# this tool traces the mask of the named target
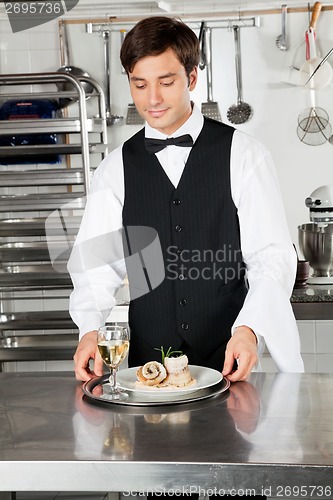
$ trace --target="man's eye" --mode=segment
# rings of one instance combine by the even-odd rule
[[[138,89],[144,89],[145,87],[145,85],[143,84],[141,85],[137,84],[134,86]]]
[[[170,86],[175,82],[173,81],[168,81],[166,82],[161,82],[161,85],[166,87]]]

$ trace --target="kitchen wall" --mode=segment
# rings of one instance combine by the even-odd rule
[[[244,28],[240,29],[243,76],[243,97],[253,108],[253,117],[246,123],[237,127],[241,130],[256,137],[266,145],[274,158],[279,178],[289,226],[293,241],[297,244],[297,226],[310,219],[303,200],[318,186],[333,183],[333,146],[329,143],[319,146],[308,146],[299,141],[296,132],[298,114],[311,105],[309,92],[301,87],[287,84],[292,81],[298,82],[298,71],[288,69],[290,65],[300,66],[304,58],[303,36],[308,22],[308,13],[288,13],[288,34],[289,50],[285,52],[279,51],[275,45],[276,36],[281,32],[280,15],[261,15],[261,27]],[[60,67],[60,57],[57,21],[53,21],[36,28],[13,34],[7,20],[4,16],[0,21],[0,69],[2,73],[53,71]],[[218,23],[212,23],[213,59],[213,98],[218,102],[223,120],[227,122],[226,113],[229,106],[236,102],[236,90],[234,60],[234,46],[232,30],[214,27]],[[68,27],[72,63],[87,70],[95,78],[103,84],[103,39],[98,33],[86,34],[84,24],[73,24]],[[120,42],[119,30],[131,28],[129,23],[114,25],[111,37],[111,101],[113,114],[126,116],[127,106],[131,101],[126,76],[122,73],[118,57]],[[332,47],[333,11],[323,11],[317,27],[317,41],[323,55]],[[109,128],[110,147],[114,147],[135,132],[140,127],[124,125]],[[333,119],[333,86],[316,92],[317,105],[325,109]],[[200,71],[198,85],[193,94],[193,100],[200,106],[206,99],[206,71]],[[198,32],[199,23],[190,22],[192,28]]]
[[[300,86],[291,84],[299,81],[298,71],[289,69],[291,65],[298,67],[304,59],[304,33],[308,23],[308,12],[288,14],[287,28],[289,49],[284,53],[275,46],[275,39],[281,31],[281,19],[279,14],[261,15],[261,27],[245,27],[240,29],[243,76],[243,97],[253,108],[253,118],[237,128],[261,140],[270,151],[274,159],[281,187],[289,228],[293,241],[297,246],[297,226],[310,220],[303,200],[317,187],[324,184],[333,184],[333,146],[329,143],[316,147],[304,145],[298,138],[296,132],[298,114],[310,105],[310,94]],[[60,49],[57,20],[13,35],[6,15],[0,13],[0,73],[25,73],[56,70],[60,65]],[[218,27],[218,22],[212,22],[213,50],[213,95],[219,106],[223,121],[227,122],[226,113],[229,106],[236,102],[236,88],[234,58],[234,44],[232,30]],[[299,323],[307,371],[333,371],[333,347],[331,338],[333,322],[308,321]],[[85,69],[103,85],[103,39],[97,33],[87,34],[84,24],[68,24],[71,63]],[[122,74],[118,56],[120,45],[120,29],[130,29],[131,23],[120,23],[112,27],[111,42],[111,101],[113,114],[126,116],[127,106],[131,102],[126,75]],[[321,14],[317,27],[317,40],[321,53],[325,54],[333,45],[333,11],[326,11]],[[140,127],[123,124],[116,127],[109,127],[109,140],[111,149],[130,136]],[[327,110],[333,122],[333,86],[316,92],[317,105]],[[206,74],[200,70],[198,87],[193,93],[193,100],[200,106],[206,99]],[[275,368],[270,359],[264,359],[264,368],[271,370]],[[201,23],[199,19],[189,24],[197,33]],[[65,17],[69,20],[75,17],[75,10]]]

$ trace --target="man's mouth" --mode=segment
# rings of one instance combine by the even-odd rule
[[[169,109],[150,109],[152,110],[148,110],[148,114],[152,117],[154,118],[158,118],[164,115],[168,110]]]

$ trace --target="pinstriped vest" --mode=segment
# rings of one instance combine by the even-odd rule
[[[224,124],[205,118],[203,128],[192,149],[177,188],[173,186],[155,156],[147,153],[144,144],[144,128],[125,142],[123,148],[125,195],[123,211],[123,226],[148,226],[157,230],[164,259],[165,277],[161,284],[146,294],[130,302],[129,321],[131,330],[130,367],[151,360],[152,349],[162,346],[177,349],[185,342],[200,354],[201,358],[208,361],[213,352],[228,341],[232,325],[245,299],[244,268],[240,246],[239,225],[237,211],[231,196],[230,173],[230,159],[231,143],[234,129]],[[153,359],[159,359],[158,352]],[[131,287],[131,272],[129,278]]]

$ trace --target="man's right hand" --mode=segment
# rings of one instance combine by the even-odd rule
[[[103,362],[98,350],[97,341],[97,331],[92,331],[85,334],[81,339],[74,355],[75,371],[75,375],[77,380],[83,381],[87,381],[94,377],[102,376],[103,372]],[[94,361],[94,369],[92,372],[89,367],[89,362],[92,358]]]

